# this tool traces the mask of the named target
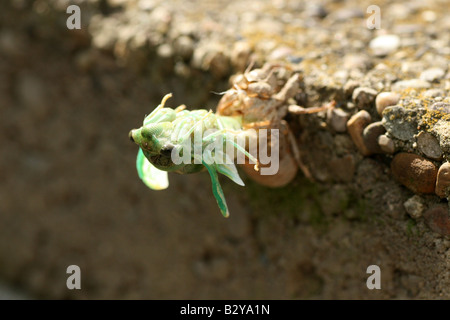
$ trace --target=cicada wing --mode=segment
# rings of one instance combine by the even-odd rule
[[[139,149],[136,162],[137,171],[140,178],[148,187],[154,190],[162,190],[168,188],[169,184],[168,179],[168,172],[164,171],[158,169],[151,164],[145,156],[142,150],[143,149]]]
[[[212,183],[212,190],[215,197],[218,205],[221,212],[224,217],[229,217],[229,213],[224,194],[219,181],[218,175],[216,170],[215,165],[210,165],[204,162],[203,163],[203,164],[207,169],[210,175]]]
[[[213,159],[210,152],[204,152],[203,156],[207,163],[212,163],[212,166],[214,166],[218,172],[228,177],[234,182],[239,185],[243,186],[245,185],[238,173],[237,169],[235,165],[231,160],[228,155],[219,150],[215,150],[215,158],[221,161],[213,161],[216,159]]]
[[[217,171],[222,174],[226,176],[236,183],[237,184],[242,186],[246,186],[242,180],[239,175],[235,165],[234,163],[232,164],[216,164]]]

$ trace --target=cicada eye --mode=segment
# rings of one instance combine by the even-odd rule
[[[160,154],[166,157],[171,157],[171,155],[172,151],[175,146],[173,144],[169,143],[163,146],[160,151]]]

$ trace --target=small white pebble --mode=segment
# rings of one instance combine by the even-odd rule
[[[380,135],[378,138],[378,144],[383,152],[387,153],[388,154],[393,154],[395,151],[395,145],[392,139],[388,137],[385,135]]]
[[[410,198],[404,203],[404,207],[407,212],[412,218],[417,219],[421,217],[423,213],[425,208],[424,203],[421,197],[417,195],[414,195],[414,196]]]
[[[420,79],[426,81],[430,82],[434,82],[439,80],[443,78],[445,74],[445,72],[443,69],[439,68],[430,68],[428,69],[423,71],[420,75]]]
[[[371,40],[369,46],[372,50],[376,56],[382,56],[386,55],[395,51],[399,48],[400,44],[400,38],[396,35],[381,35]]]

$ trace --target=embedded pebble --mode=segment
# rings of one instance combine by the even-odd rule
[[[349,76],[349,72],[346,70],[339,70],[334,73],[333,74],[333,78],[342,83],[345,83],[347,80]]]
[[[425,207],[424,200],[418,195],[414,195],[414,196],[410,198],[406,201],[403,203],[404,207],[407,212],[412,218],[417,219],[421,217],[425,209]]]
[[[239,41],[234,44],[233,51],[232,49],[230,60],[231,58],[231,64],[238,70],[242,71],[246,69],[250,57],[251,51],[251,47],[248,42],[244,41]]]
[[[211,60],[209,62],[209,71],[217,78],[221,78],[229,74],[229,58],[222,52],[217,52],[211,56]]]
[[[366,71],[369,69],[373,68],[373,63],[369,56],[361,54],[348,54],[350,55],[346,55],[343,61],[343,68],[349,70],[358,69],[362,71]]]
[[[270,61],[277,60],[281,60],[285,59],[293,53],[294,51],[293,49],[287,46],[282,46],[275,49],[269,54],[268,59]]]
[[[423,62],[421,61],[406,61],[401,63],[401,72],[404,73],[420,74],[420,72],[424,70],[425,67]]]
[[[347,129],[347,122],[349,118],[349,115],[343,110],[339,108],[328,109],[327,116],[328,122],[332,129],[337,132],[342,133],[346,131]]]
[[[423,215],[426,223],[431,230],[444,236],[450,236],[450,217],[449,212],[448,205],[436,205],[426,211]]]
[[[353,91],[352,98],[356,106],[361,109],[366,109],[370,108],[376,97],[378,92],[375,90],[371,88],[365,87],[360,87],[358,88],[357,88]]]
[[[404,80],[396,82],[392,84],[391,89],[394,91],[400,91],[402,90],[411,88],[416,89],[427,89],[431,87],[431,84],[427,81],[420,79],[411,79],[409,80]]]
[[[371,153],[365,145],[363,138],[363,133],[364,129],[367,125],[371,123],[371,116],[366,110],[362,110],[357,113],[351,117],[347,123],[347,129],[353,141],[357,147],[360,152],[364,155],[368,155]]]
[[[409,16],[414,13],[414,8],[411,6],[409,6],[405,3],[393,3],[389,5],[389,11],[392,16],[396,19],[401,20],[405,19]]]
[[[410,35],[421,30],[422,29],[422,25],[418,24],[398,24],[394,26],[393,31],[394,33],[402,35]],[[406,38],[407,40],[412,39],[410,38]],[[403,45],[405,46],[405,44],[403,41]],[[402,39],[405,40],[405,38]]]
[[[433,98],[440,97],[444,97],[445,95],[444,91],[440,89],[430,89],[426,91],[425,90],[424,95],[423,93],[424,97],[429,97]]]
[[[436,179],[438,170],[432,162],[422,157],[412,153],[398,153],[391,162],[391,167],[392,173],[396,180],[415,193],[419,193],[430,194],[435,192]]]
[[[346,8],[340,9],[333,14],[333,18],[337,21],[344,21],[355,18],[363,18],[364,16],[364,12],[359,8],[356,7],[352,8]]]
[[[204,64],[204,62],[205,58],[209,51],[207,46],[200,43],[201,44],[198,44],[193,53],[192,59],[191,62],[192,66],[195,68],[206,70],[208,66]]]
[[[211,43],[196,48],[193,55],[192,64],[195,67],[201,69],[205,71],[209,71],[216,78],[221,78],[229,74],[229,63],[230,65],[229,57],[225,53],[225,48],[221,44],[215,43]]]
[[[445,74],[445,72],[443,69],[439,68],[431,68],[424,71],[420,74],[420,79],[426,81],[430,82],[434,82],[439,80],[443,78]]]
[[[351,97],[355,89],[359,86],[359,82],[355,80],[348,80],[345,84],[343,88],[344,92],[347,97]]]
[[[400,44],[400,38],[396,35],[381,35],[371,40],[369,44],[370,49],[372,49],[373,53],[377,56],[384,56],[395,51],[399,48]]]
[[[435,192],[439,197],[444,198],[449,194],[450,182],[450,163],[448,162],[444,162],[439,169],[437,176]]]
[[[157,49],[157,54],[160,58],[167,59],[172,57],[174,53],[174,51],[171,45],[169,44],[161,44]]]
[[[194,41],[191,37],[184,35],[182,35],[175,40],[174,45],[174,49],[180,56],[183,60],[187,61],[192,57],[194,50],[195,45]]]
[[[99,16],[94,16],[90,23],[90,31],[92,35],[92,43],[93,47],[98,49],[112,51],[116,42],[117,42],[118,36],[117,28],[118,22],[115,18],[107,18],[103,19]]]
[[[422,13],[422,17],[425,21],[430,22],[435,22],[437,18],[437,14],[433,11],[431,10],[427,10],[423,12]]]
[[[449,121],[448,121],[444,119],[441,119],[436,122],[431,130],[432,133],[437,137],[438,137],[441,150],[446,154],[450,154],[450,130]]]
[[[419,151],[420,151],[427,157],[434,160],[439,160],[442,156],[442,152],[440,148],[439,142],[432,134],[425,132],[420,132],[417,137],[417,144]]]
[[[139,0],[138,3],[138,8],[142,10],[147,11],[153,10],[156,5],[156,3],[154,1],[150,0]]]
[[[379,154],[383,153],[383,151],[380,146],[378,142],[378,137],[384,134],[386,131],[381,121],[377,121],[379,122],[374,122],[368,125],[363,131],[363,140],[366,147],[369,151],[370,153],[375,154]]]
[[[181,61],[177,61],[174,66],[174,71],[176,75],[182,78],[189,78],[191,75],[191,68],[189,68],[186,64]]]
[[[395,145],[393,140],[385,135],[380,135],[378,138],[378,143],[382,151],[388,154],[393,154],[395,151]]]
[[[319,18],[321,19],[327,16],[328,12],[325,7],[320,4],[311,3],[310,5],[309,3],[305,11],[305,12],[308,17]]]
[[[405,108],[398,106],[392,106],[390,107],[386,107],[383,113],[383,117],[382,121],[384,126],[391,136],[400,140],[405,141],[412,139],[417,132],[417,120],[412,114],[415,110],[406,110]]]
[[[293,55],[289,55],[287,58],[288,61],[293,64],[298,64],[304,60],[305,59],[301,56]]]
[[[430,110],[440,111],[446,113],[450,113],[450,103],[440,102],[436,102],[430,106]]]
[[[386,107],[396,105],[400,99],[400,95],[398,93],[392,92],[382,92],[377,95],[375,102],[376,108],[376,109],[379,115],[382,115],[383,112]]]

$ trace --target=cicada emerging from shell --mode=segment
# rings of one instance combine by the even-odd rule
[[[147,186],[156,190],[168,188],[168,172],[186,174],[199,172],[206,169],[211,177],[213,193],[223,216],[228,217],[229,213],[225,198],[219,181],[218,172],[240,185],[244,184],[238,173],[235,162],[239,154],[249,160],[241,163],[245,172],[254,180],[264,185],[275,187],[286,185],[293,179],[299,167],[308,178],[312,178],[307,167],[303,165],[297,143],[284,118],[288,113],[301,114],[318,112],[333,107],[334,102],[321,107],[305,109],[295,104],[292,98],[299,92],[301,77],[299,73],[276,65],[269,65],[261,69],[249,70],[235,78],[232,88],[225,92],[218,105],[216,113],[204,109],[188,111],[183,104],[175,109],[164,107],[171,94],[166,95],[159,106],[145,118],[141,127],[130,131],[129,138],[140,147],[136,162],[138,175]],[[267,161],[261,161],[263,156],[269,150],[269,154],[278,156],[275,172],[271,172]],[[279,71],[290,73],[287,80],[280,86]],[[256,152],[251,148],[256,140]],[[266,135],[267,130],[272,131],[270,136]],[[235,152],[229,153],[229,146]]]
[[[225,198],[218,177],[218,173],[223,174],[239,185],[244,185],[233,161],[219,144],[230,145],[249,159],[254,163],[254,170],[258,170],[258,160],[237,143],[237,136],[246,136],[246,131],[242,129],[242,125],[239,117],[230,117],[217,115],[212,112],[203,109],[190,111],[186,110],[184,105],[174,109],[165,107],[166,101],[172,96],[168,93],[162,100],[161,104],[149,115],[145,117],[143,124],[140,128],[131,130],[129,134],[130,139],[140,147],[137,157],[136,164],[139,177],[151,189],[160,190],[168,187],[168,172],[174,172],[184,174],[200,172],[206,169],[211,177],[213,193],[223,216],[228,217],[229,213]],[[194,151],[198,148],[200,152]]]

